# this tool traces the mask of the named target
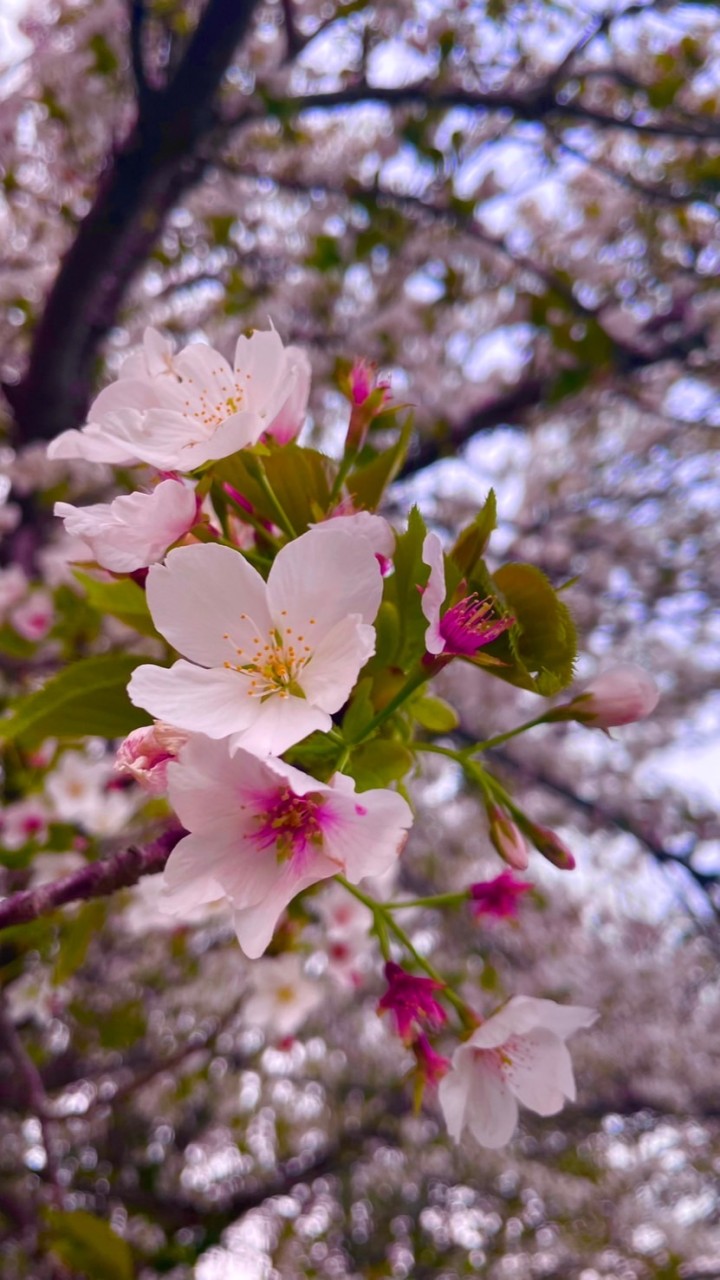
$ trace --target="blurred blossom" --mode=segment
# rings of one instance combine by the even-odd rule
[[[281,1037],[292,1035],[325,999],[323,984],[304,975],[302,958],[296,951],[272,958],[264,959],[253,966],[251,973],[251,994],[243,1006],[244,1019],[250,1024],[259,1026]]]

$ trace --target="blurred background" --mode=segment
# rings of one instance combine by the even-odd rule
[[[248,967],[221,912],[178,926],[158,915],[156,881],[1,935],[0,1227],[6,1279],[240,1280],[566,1277],[570,1280],[709,1280],[720,1275],[720,1014],[719,645],[720,213],[720,8],[717,4],[390,0],[59,0],[4,4],[0,24],[0,516],[2,560],[63,602],[73,550],[50,516],[57,495],[97,502],[112,490],[109,469],[46,462],[46,442],[83,421],[89,403],[151,324],[181,343],[203,337],[228,354],[239,332],[273,323],[285,341],[307,348],[315,370],[307,439],[331,453],[341,450],[348,415],[337,372],[358,356],[375,361],[398,401],[414,408],[415,444],[389,495],[394,519],[417,501],[430,526],[449,539],[495,488],[500,516],[489,560],[530,560],[561,588],[581,630],[580,683],[616,661],[638,661],[654,674],[663,695],[653,718],[607,736],[572,725],[546,726],[496,749],[490,763],[535,819],[556,829],[579,863],[571,875],[538,860],[530,866],[537,888],[515,922],[415,914],[413,942],[487,1011],[515,992],[597,1006],[602,1019],[573,1046],[580,1097],[557,1118],[525,1117],[512,1147],[497,1153],[449,1143],[431,1095],[414,1115],[402,1049],[375,1008],[383,984],[360,917],[344,919],[330,888],[287,925],[302,962],[291,975],[272,958]],[[412,784],[418,814],[397,890],[450,889],[499,873],[483,810],[451,763],[434,758]],[[77,748],[89,796],[73,810],[71,764],[56,784],[51,834],[41,841],[5,833],[3,892],[54,877],[134,830],[132,797],[108,794],[100,744]],[[538,711],[538,700],[474,669],[449,670],[442,679],[467,739],[498,734]],[[0,599],[4,695],[28,680],[23,639]],[[76,1215],[74,1237],[57,1211],[57,1190]],[[18,1074],[17,1037],[33,1068]]]

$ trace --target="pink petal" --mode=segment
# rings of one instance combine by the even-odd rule
[[[234,672],[222,670],[208,670],[180,660],[170,669],[144,664],[134,671],[128,686],[128,694],[133,705],[143,707],[155,717],[182,729],[205,734],[211,738],[220,739],[245,728],[253,715],[253,701],[245,695],[245,680]]]

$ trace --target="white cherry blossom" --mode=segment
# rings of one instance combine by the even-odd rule
[[[244,1019],[248,1025],[254,1025],[271,1030],[281,1037],[292,1035],[303,1024],[310,1013],[324,1002],[326,993],[321,982],[308,978],[303,971],[302,957],[295,951],[264,960],[253,967],[251,973],[252,993],[243,1006]]]
[[[189,344],[169,363],[162,350],[145,357],[135,376],[122,377],[102,391],[91,407],[88,424],[80,431],[68,430],[51,443],[47,454],[52,458],[83,458],[110,463],[145,462],[160,469],[187,472],[257,442],[263,433],[276,429],[286,437],[290,425],[303,418],[309,384],[308,365],[294,348],[285,349],[279,336],[273,329],[238,338],[233,367],[211,346],[201,343]],[[153,373],[158,366],[166,372]]]
[[[564,1042],[575,1030],[592,1025],[598,1016],[594,1010],[580,1006],[562,1006],[551,1000],[517,995],[485,1022],[453,1053],[451,1070],[439,1084],[439,1102],[451,1137],[457,1142],[466,1128],[480,1145],[490,1148],[501,1148],[510,1140],[517,1123],[519,1102],[544,1117],[561,1111],[566,1099],[573,1101],[576,1095],[571,1058]]]
[[[376,789],[356,794],[351,779],[339,774],[327,785],[274,758],[261,759],[241,749],[231,757],[226,744],[195,736],[168,769],[169,799],[188,833],[172,851],[164,873],[168,910],[185,914],[188,908],[226,895],[233,907],[236,932],[242,949],[252,959],[264,954],[279,918],[291,900],[308,887],[341,872],[353,883],[387,871],[397,859],[413,816],[404,798],[389,790]]]
[[[211,543],[170,551],[165,565],[151,567],[146,584],[148,604],[156,627],[184,657],[169,669],[142,664],[133,674],[128,688],[131,700],[164,722],[217,739],[231,737],[231,744],[264,754],[279,754],[311,732],[331,729],[331,715],[346,702],[362,666],[374,652],[375,634],[372,624],[381,601],[382,583],[379,566],[368,543],[339,530],[320,535],[312,531],[283,547],[274,562],[266,582],[238,551]]]
[[[163,480],[151,493],[136,492],[118,497],[108,504],[99,502],[80,509],[66,502],[56,502],[54,514],[62,518],[68,535],[81,537],[87,545],[89,556],[104,568],[116,573],[128,573],[156,562],[164,556],[169,546],[187,533],[197,519],[197,502],[194,490],[189,485],[174,479]]]

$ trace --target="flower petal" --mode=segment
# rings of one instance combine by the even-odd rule
[[[563,1041],[551,1031],[544,1028],[537,1028],[520,1038],[519,1043],[508,1046],[507,1055],[511,1060],[503,1066],[503,1074],[508,1086],[521,1103],[537,1113],[545,1116],[555,1114],[562,1109],[566,1099],[574,1100],[576,1095],[572,1063],[569,1052]]]
[[[128,686],[128,694],[133,704],[147,710],[156,718],[182,729],[204,734],[211,738],[220,739],[245,729],[253,714],[253,700],[245,694],[245,678],[234,672],[216,669],[208,670],[180,660],[169,669],[145,664],[135,669]]]
[[[291,860],[278,877],[277,865],[274,869],[275,878],[271,891],[263,900],[250,907],[235,911],[234,922],[237,936],[241,947],[249,958],[255,959],[263,954],[271,940],[280,916],[290,902],[304,889],[324,879],[337,874],[338,867],[320,854],[315,854],[300,876]]]
[[[440,632],[440,611],[445,599],[446,589],[444,558],[441,541],[437,534],[429,532],[423,541],[422,556],[423,562],[430,567],[430,575],[426,586],[421,596],[421,605],[422,611],[429,624],[425,636],[425,643],[428,653],[436,655],[442,653],[445,647],[445,641]]]
[[[280,754],[314,731],[327,732],[333,724],[329,714],[311,705],[308,700],[291,696],[284,698],[276,695],[263,702],[252,700],[253,721],[231,739],[231,751],[233,755],[238,747],[262,756]]]
[[[306,668],[302,673],[300,682],[307,699],[333,714],[346,702],[355,683],[359,671],[375,651],[375,632],[374,627],[361,623],[357,615],[350,615],[339,622],[319,641]]]
[[[545,1027],[563,1039],[578,1029],[592,1025],[597,1019],[597,1011],[581,1006],[563,1006],[553,1001],[524,996],[516,996],[488,1019],[474,1032],[469,1043],[479,1047],[489,1048],[500,1046],[512,1037],[526,1034],[537,1027]]]
[[[265,636],[272,626],[266,603],[266,587],[261,577],[242,555],[231,548],[211,543],[171,550],[163,566],[155,566],[149,572],[146,586],[148,603],[156,627],[178,651],[194,661],[207,666],[222,667],[225,662],[237,659],[233,648],[250,646],[255,636]]]
[[[276,558],[268,578],[268,604],[272,615],[278,625],[282,624],[285,616],[290,626],[312,638],[312,630],[321,635],[351,614],[358,614],[364,623],[373,623],[378,610],[382,594],[382,579],[378,563],[369,545],[363,540],[342,531],[329,530],[320,534],[310,531],[285,546]]]
[[[397,793],[383,789],[375,789],[350,796],[336,793],[328,803],[329,810],[337,815],[338,821],[330,826],[325,841],[326,854],[345,866],[345,874],[353,884],[368,876],[382,875],[394,865],[401,851],[406,833],[413,821],[412,811],[406,801]]]

